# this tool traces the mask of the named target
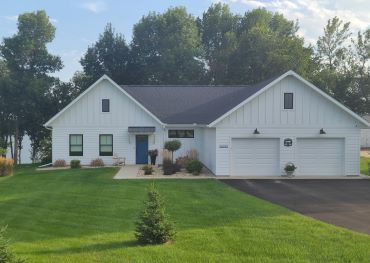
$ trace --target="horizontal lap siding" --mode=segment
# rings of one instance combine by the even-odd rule
[[[216,175],[229,175],[231,170],[231,138],[280,138],[280,171],[283,175],[283,170],[286,163],[290,162],[297,163],[297,157],[296,149],[297,143],[297,138],[329,138],[331,137],[344,138],[345,144],[345,175],[359,175],[359,165],[360,133],[359,129],[326,129],[327,135],[319,135],[319,128],[301,129],[286,129],[262,128],[258,130],[262,133],[259,135],[252,135],[254,129],[232,128],[217,128],[216,137],[216,160],[217,162]],[[285,138],[289,138],[293,140],[293,145],[290,147],[286,147],[282,144]],[[227,145],[229,148],[220,148],[219,145]]]
[[[113,134],[113,152],[121,157],[125,157],[127,164],[135,164],[136,159],[135,135],[129,134],[126,129],[118,127],[116,128],[96,128],[75,127],[71,128],[57,128],[53,129],[53,148],[52,153],[54,162],[57,159],[63,159],[68,162],[71,160],[76,159],[81,160],[82,164],[86,165],[89,164],[92,159],[102,158],[106,164],[112,164],[113,160],[112,156],[99,156],[99,134]],[[83,134],[83,156],[69,156],[69,134]],[[163,144],[162,134],[158,132],[154,135],[149,135],[149,149],[161,149]]]
[[[181,156],[185,156],[187,153],[187,151],[194,149],[198,151],[198,154],[201,150],[202,146],[202,141],[203,135],[202,128],[194,128],[193,126],[187,127],[182,127],[184,126],[180,127],[174,127],[166,128],[164,136],[165,136],[165,141],[175,140],[179,140],[181,143],[181,148],[174,153],[174,160],[179,157]],[[168,138],[168,130],[194,130],[194,138]]]
[[[287,77],[272,87],[241,107],[218,123],[216,127],[216,162],[217,166],[216,171],[217,175],[229,175],[230,171],[230,156],[231,138],[236,137],[263,137],[280,138],[280,170],[283,174],[283,168],[287,162],[296,160],[295,152],[296,144],[296,139],[300,137],[318,137],[320,128],[324,128],[327,134],[321,136],[332,137],[340,137],[345,138],[345,171],[346,175],[355,175],[359,174],[360,129],[362,125],[350,115],[303,83],[293,77]],[[294,110],[283,110],[284,95],[287,92],[292,92],[294,97]],[[286,137],[293,139],[293,147],[283,147],[283,141]],[[262,133],[259,135],[253,135],[253,131],[257,128]],[[220,145],[228,145],[230,148],[220,148]]]
[[[81,160],[83,164],[89,164],[92,159],[101,158],[108,164],[113,163],[113,158],[108,156],[99,157],[99,134],[113,134],[113,139],[114,147],[113,152],[121,157],[125,157],[128,164],[134,164],[136,161],[135,135],[128,133],[128,126],[154,126],[156,130],[154,135],[149,135],[149,149],[161,149],[163,146],[163,129],[158,122],[117,88],[107,81],[103,81],[94,88],[68,109],[58,118],[52,123],[53,131],[52,133],[53,137],[52,152],[53,162],[57,159],[64,159],[68,162],[73,159],[77,159]],[[83,134],[84,146],[83,148],[84,156],[69,156],[69,134]],[[101,112],[101,99],[110,99],[110,113],[105,113]]]

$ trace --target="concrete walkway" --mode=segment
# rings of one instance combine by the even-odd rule
[[[138,174],[141,167],[141,165],[125,165],[120,169],[114,177],[114,179],[136,179]]]

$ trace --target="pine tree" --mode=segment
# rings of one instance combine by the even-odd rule
[[[0,228],[0,263],[22,263],[25,261],[21,259],[16,257],[16,256],[9,248],[9,242],[4,236],[4,235],[6,231],[6,227],[2,227],[4,228]]]
[[[174,239],[175,233],[172,223],[169,220],[165,210],[164,204],[162,200],[158,191],[153,184],[150,189],[148,193],[148,199],[145,203],[145,208],[140,215],[136,224],[136,230],[135,235],[138,240],[140,244],[161,244],[165,243]]]

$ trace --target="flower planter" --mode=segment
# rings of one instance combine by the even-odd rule
[[[289,179],[290,178],[294,177],[294,171],[286,171],[286,175]]]

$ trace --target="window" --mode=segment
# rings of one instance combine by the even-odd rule
[[[83,156],[83,135],[81,134],[71,134],[69,137],[69,148],[70,156]]]
[[[293,93],[284,93],[284,109],[293,109]]]
[[[102,156],[113,156],[113,135],[111,134],[101,134],[99,138],[99,155]]]
[[[168,133],[168,137],[171,138],[194,138],[194,130],[169,130]]]
[[[110,112],[110,100],[108,99],[102,99],[102,112]]]

